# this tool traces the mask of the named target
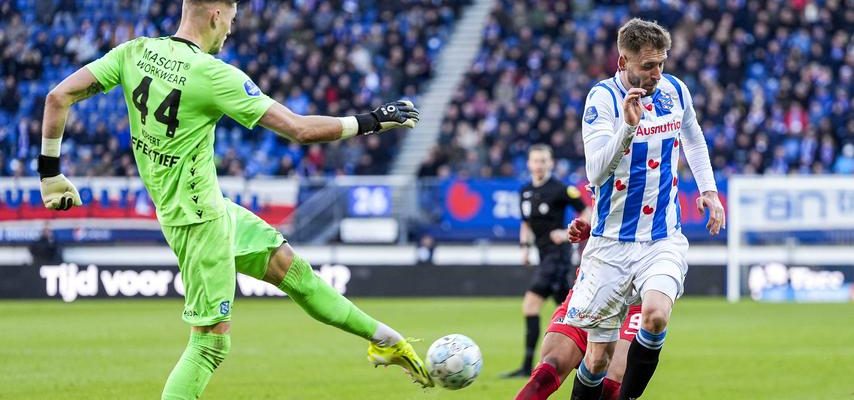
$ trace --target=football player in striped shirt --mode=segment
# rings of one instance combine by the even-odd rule
[[[662,72],[671,44],[669,33],[658,24],[633,18],[620,28],[617,39],[620,54],[616,76],[597,83],[588,94],[583,115],[582,132],[585,148],[586,171],[596,199],[591,222],[591,237],[583,254],[579,274],[566,316],[566,322],[588,331],[588,347],[574,382],[572,400],[599,399],[607,369],[629,304],[642,302],[642,324],[629,349],[620,399],[634,399],[640,397],[655,371],[673,304],[683,291],[688,243],[680,228],[680,208],[677,196],[677,170],[680,148],[684,153],[701,192],[696,206],[701,213],[709,209],[708,231],[715,236],[725,224],[724,211],[717,192],[707,146],[693,108],[691,95],[683,82]]]

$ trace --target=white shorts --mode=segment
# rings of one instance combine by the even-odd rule
[[[678,288],[676,295],[677,299],[684,292],[684,278],[688,268],[686,261],[688,241],[680,231],[670,237],[650,242],[624,242],[598,237],[591,237],[583,253],[579,275],[573,287],[573,295],[569,303],[566,320],[569,324],[589,330],[591,342],[608,342],[613,333],[597,338],[595,331],[617,331],[621,326],[629,305],[640,302],[640,293],[645,281],[653,276],[662,275],[672,277],[676,283]]]

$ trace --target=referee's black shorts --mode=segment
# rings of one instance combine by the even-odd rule
[[[544,298],[553,297],[556,304],[561,304],[565,299],[568,293],[571,288],[574,277],[575,268],[567,251],[553,251],[540,254],[542,255],[539,265],[535,269],[531,284],[528,290]]]

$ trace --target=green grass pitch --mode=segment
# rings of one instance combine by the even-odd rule
[[[366,342],[310,320],[291,301],[280,299],[238,299],[234,309],[232,351],[209,385],[203,399],[512,399],[525,381],[497,379],[498,374],[517,366],[521,358],[523,321],[520,315],[520,298],[438,299],[356,299],[357,305],[405,334],[426,339],[415,347],[422,355],[431,341],[447,333],[463,333],[475,339],[484,354],[484,370],[473,386],[456,392],[439,389],[421,390],[396,369],[370,368],[365,359]],[[720,300],[689,298],[677,302],[660,366],[644,399],[793,399],[854,399],[854,304],[762,304],[747,302],[732,305]],[[0,301],[2,344],[0,348],[0,399],[156,399],[169,372],[185,346],[189,330],[180,320],[180,300],[88,300],[66,305],[57,301]],[[569,399],[568,383],[552,399]]]

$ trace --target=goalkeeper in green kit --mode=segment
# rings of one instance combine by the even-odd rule
[[[188,345],[168,377],[161,399],[198,399],[218,365],[225,359],[231,346],[229,332],[237,271],[270,283],[281,289],[314,319],[369,340],[368,359],[374,365],[399,364],[423,387],[434,385],[413,347],[396,331],[364,313],[314,274],[310,264],[296,254],[279,232],[251,212],[224,198],[218,185],[214,160],[214,127],[224,114],[250,129],[258,124],[298,143],[326,142],[403,127],[413,128],[420,116],[410,101],[389,102],[370,113],[342,118],[297,115],[265,95],[242,71],[215,58],[231,30],[237,11],[236,0],[184,0],[180,25],[174,37],[140,38],[121,44],[101,58],[73,73],[48,94],[45,107],[41,155],[38,164],[43,202],[49,209],[66,210],[82,204],[77,190],[59,169],[60,144],[70,105],[122,84],[129,113],[133,151],[141,177],[156,207],[163,234],[178,260],[185,291],[184,320],[192,326]]]

